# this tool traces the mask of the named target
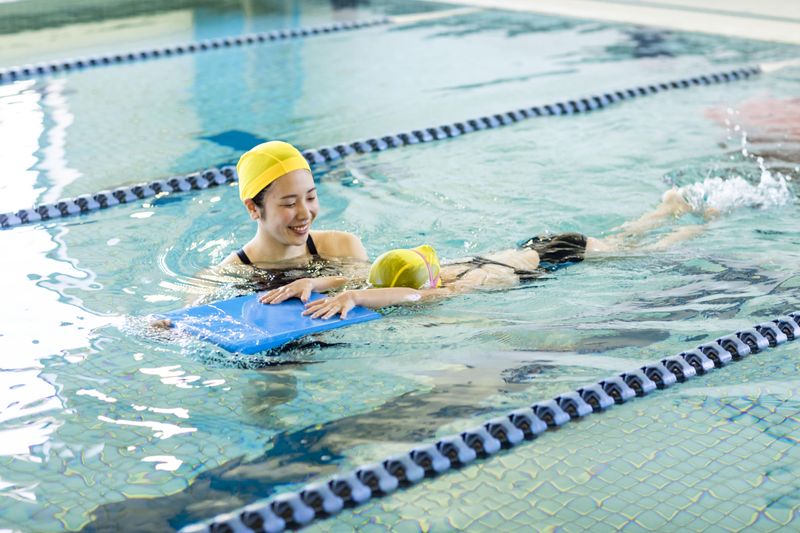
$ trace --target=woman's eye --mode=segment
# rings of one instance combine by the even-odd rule
[[[311,197],[307,197],[307,201],[311,202],[316,200],[317,197],[315,196],[309,196]]]
[[[296,205],[293,203],[289,204],[284,204],[281,206],[288,208],[294,207]]]

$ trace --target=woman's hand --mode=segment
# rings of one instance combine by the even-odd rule
[[[267,304],[277,304],[285,301],[291,298],[298,297],[302,302],[307,302],[314,287],[313,280],[309,278],[302,278],[279,288],[268,291],[258,298],[260,303]]]
[[[149,324],[151,328],[152,327],[158,329],[169,329],[173,327],[173,322],[169,319],[158,319],[156,320],[151,320]]]
[[[306,309],[301,315],[313,318],[330,319],[338,313],[341,315],[341,319],[345,319],[349,311],[355,307],[356,303],[355,295],[353,291],[345,291],[336,296],[315,300],[306,304]]]

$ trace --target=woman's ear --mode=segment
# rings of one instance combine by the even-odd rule
[[[261,218],[261,208],[258,207],[252,199],[245,199],[244,202],[246,209],[247,209],[251,219],[256,221]]]

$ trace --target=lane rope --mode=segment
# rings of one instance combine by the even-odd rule
[[[292,28],[191,42],[158,48],[149,48],[131,52],[115,53],[79,58],[57,60],[41,63],[9,67],[0,70],[0,85],[22,80],[41,78],[46,76],[73,72],[97,67],[123,64],[162,58],[176,57],[214,50],[239,47],[342,32],[389,24],[393,21],[387,17],[360,21],[349,21],[333,23],[319,26]]]
[[[304,527],[315,521],[335,515],[346,507],[354,507],[454,469],[470,464],[478,458],[485,458],[539,436],[546,431],[555,429],[571,421],[604,411],[611,407],[694,378],[764,350],[800,338],[800,312],[793,312],[786,315],[718,338],[697,347],[583,387],[487,421],[481,425],[415,448],[404,454],[394,455],[375,463],[362,466],[350,472],[336,475],[328,480],[309,484],[297,491],[281,494],[199,523],[189,525],[181,529],[181,533],[237,533],[250,531],[272,533]]]
[[[50,75],[67,73],[97,67],[115,65],[154,59],[176,57],[214,50],[239,47],[342,32],[390,24],[398,26],[471,14],[482,10],[468,7],[395,16],[391,17],[386,16],[360,21],[346,21],[317,26],[279,29],[267,32],[252,33],[166,46],[161,48],[150,48],[131,52],[113,53],[80,58],[53,60],[47,62],[0,68],[0,85],[22,80],[34,79]]]
[[[622,102],[669,91],[746,80],[762,72],[762,66],[754,66],[735,70],[609,92],[587,97],[489,115],[458,122],[333,145],[302,151],[311,166],[330,163],[357,154],[363,154],[423,143],[455,138],[469,133],[511,125],[526,119],[588,113]],[[164,193],[172,194],[206,189],[237,182],[236,168],[230,164],[184,175],[175,176],[167,179],[121,187],[48,203],[39,204],[29,208],[0,214],[0,228],[6,228],[87,213],[117,205],[133,202]]]

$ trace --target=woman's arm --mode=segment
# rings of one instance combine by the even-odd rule
[[[260,302],[266,304],[277,304],[294,297],[299,298],[302,302],[307,302],[312,291],[322,292],[343,286],[349,279],[341,276],[326,276],[315,278],[303,278],[281,287],[268,291],[258,298]]]
[[[329,319],[339,313],[342,319],[346,318],[349,311],[357,305],[374,309],[394,305],[418,302],[422,300],[449,296],[453,294],[451,290],[444,288],[418,290],[407,288],[399,287],[395,288],[382,288],[351,290],[345,291],[336,296],[313,301],[306,304],[306,310],[301,314],[315,318]]]

